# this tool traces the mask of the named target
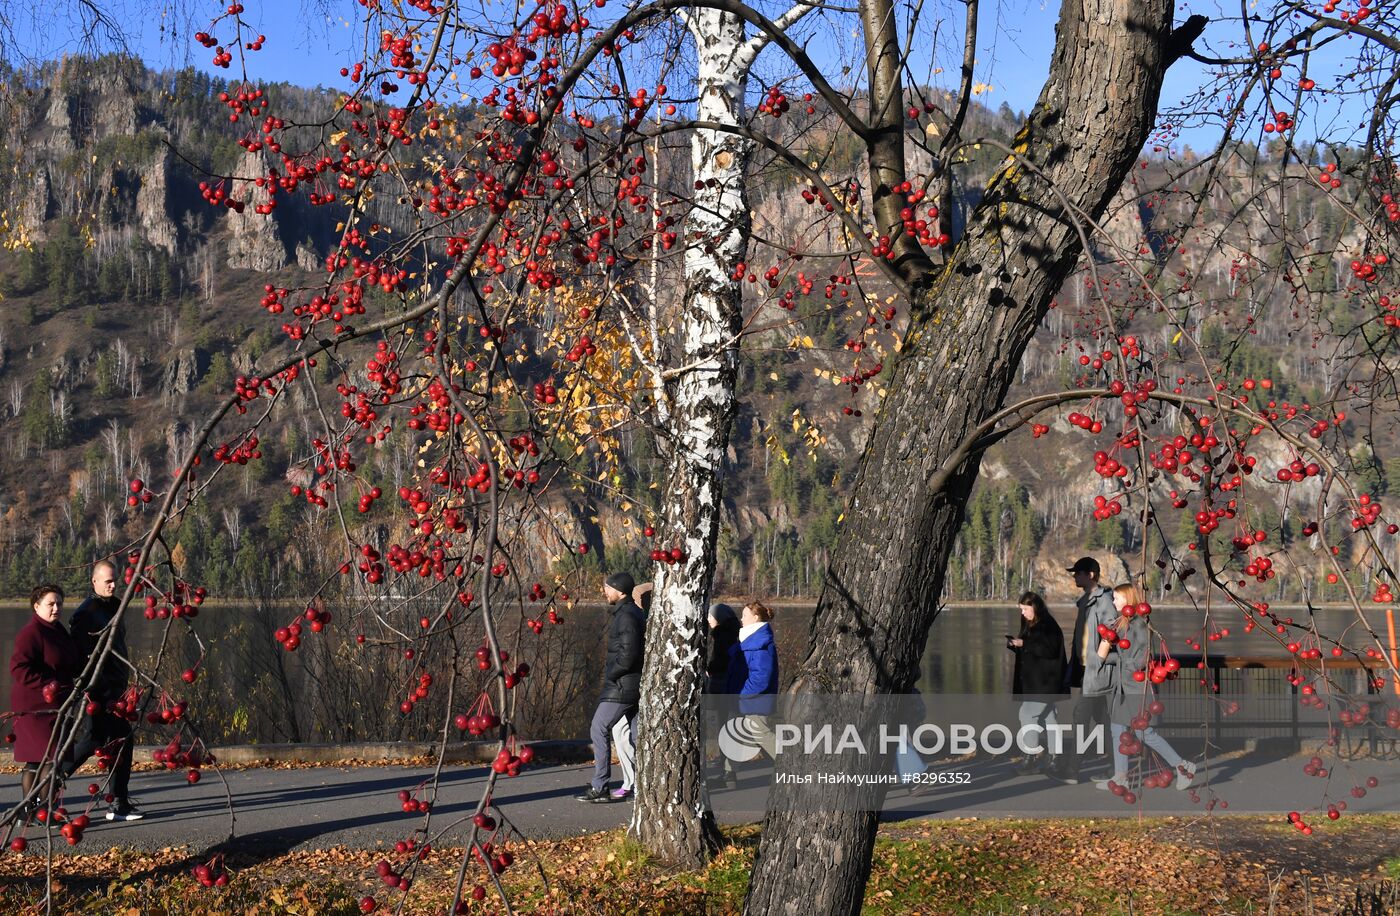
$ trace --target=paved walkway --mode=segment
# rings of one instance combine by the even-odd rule
[[[1124,816],[1203,813],[1212,797],[1225,803],[1216,812],[1281,814],[1346,799],[1352,812],[1400,812],[1400,761],[1363,761],[1335,768],[1330,780],[1302,775],[1306,756],[1278,760],[1225,759],[1211,769],[1210,786],[1199,789],[1199,802],[1171,789],[1146,791],[1142,806],[1129,806],[1088,784],[1065,786],[1040,776],[1016,776],[1004,760],[970,769],[970,784],[942,786],[917,799],[899,791],[887,803],[887,820],[951,817]],[[431,769],[403,765],[347,768],[245,769],[222,773],[233,801],[233,846],[271,853],[342,845],[367,849],[404,838],[422,823],[422,816],[403,813],[397,792],[417,789],[431,774]],[[179,771],[138,773],[133,778],[133,793],[149,816],[138,822],[108,823],[98,811],[77,853],[93,853],[115,845],[144,851],[179,844],[202,850],[226,842],[230,832],[230,814],[222,780],[213,772],[191,787]],[[626,824],[631,803],[585,804],[572,798],[586,782],[591,766],[543,766],[498,782],[497,803],[528,837],[549,838],[606,830]],[[485,767],[446,767],[432,821],[436,831],[472,812],[484,782]],[[721,821],[738,824],[759,819],[768,779],[760,770],[748,770],[737,792],[716,793],[715,805]],[[18,797],[18,776],[0,776],[0,804],[7,810]],[[1362,801],[1351,797],[1350,788],[1374,775],[1379,780]],[[87,781],[79,776],[74,785],[82,793]],[[941,768],[951,773],[961,771],[951,764]],[[81,810],[69,797],[69,811]],[[456,829],[444,841],[461,837]],[[31,827],[31,839],[42,833]]]

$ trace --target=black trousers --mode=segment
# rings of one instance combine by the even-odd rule
[[[1108,744],[1111,739],[1109,724],[1109,696],[1105,694],[1089,696],[1082,695],[1077,698],[1072,712],[1071,731],[1065,738],[1063,761],[1059,765],[1064,775],[1078,777],[1083,761],[1078,751],[1080,734],[1088,736],[1095,725],[1102,726],[1106,753],[1112,751]]]
[[[131,725],[126,719],[103,710],[91,716],[84,716],[73,748],[71,761],[64,765],[65,778],[69,776],[101,748],[108,747],[112,754],[110,776],[106,791],[118,799],[126,799],[128,795],[134,748]]]

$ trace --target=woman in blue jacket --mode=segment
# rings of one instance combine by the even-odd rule
[[[770,625],[774,612],[760,602],[751,601],[742,608],[740,619],[739,642],[730,649],[725,693],[738,695],[738,707],[742,717],[738,738],[748,744],[762,748],[771,757],[775,756],[775,736],[768,718],[774,711],[779,675],[777,652]]]

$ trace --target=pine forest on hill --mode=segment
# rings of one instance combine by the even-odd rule
[[[125,548],[142,528],[145,505],[128,506],[128,480],[166,478],[197,422],[235,384],[291,346],[260,302],[265,286],[320,272],[336,229],[336,209],[291,199],[268,221],[207,206],[199,183],[238,170],[246,157],[217,97],[227,86],[195,71],[154,72],[131,60],[71,58],[35,71],[9,71],[0,105],[0,210],[6,230],[0,277],[0,595],[20,596],[41,579],[55,577],[81,591],[90,560]],[[1214,160],[1229,179],[1198,200],[1192,151],[1152,151],[1116,202],[1095,258],[1097,271],[1073,276],[1033,343],[1010,399],[1078,384],[1099,322],[1094,285],[1160,353],[1195,345],[1229,363],[1230,375],[1269,380],[1274,399],[1319,405],[1352,380],[1337,376],[1340,351],[1364,333],[1349,289],[1352,246],[1346,211],[1303,182],[1261,211],[1251,185],[1251,164],[1281,152],[1241,145]],[[890,295],[873,269],[825,291],[820,259],[803,266],[813,280],[788,310],[778,308],[762,282],[752,285],[753,332],[744,342],[738,414],[727,465],[717,593],[813,596],[842,518],[844,484],[855,466],[885,375],[855,387],[841,383],[860,347],[893,348],[904,318],[880,319]],[[1085,552],[1154,558],[1127,512],[1095,521],[1095,496],[1114,497],[1113,483],[1092,473],[1094,444],[1069,434],[1038,438],[1023,430],[990,450],[952,564],[946,600],[1006,598],[1029,586],[1064,591],[1064,561]],[[265,460],[226,468],[217,478],[219,514],[197,507],[170,534],[177,558],[218,596],[295,596],[327,563],[334,515],[291,493],[291,486],[313,472],[311,411],[289,411],[266,427],[259,443]],[[538,538],[534,572],[578,565],[645,573],[649,565],[637,530],[655,504],[656,449],[649,429],[637,423],[620,430],[615,451],[593,446],[555,457],[572,484],[549,493],[559,524]],[[775,249],[798,250],[795,176],[775,159],[757,166],[755,234]],[[1353,475],[1379,497],[1400,486],[1395,433],[1354,417]],[[413,465],[418,442],[401,427],[381,443],[364,473],[392,493]],[[803,127],[799,118],[786,129],[834,173],[855,165],[861,152],[841,136]],[[1270,584],[1272,600],[1328,600],[1322,573],[1306,569]],[[1153,276],[1157,255],[1179,245],[1195,276],[1193,297],[1184,296],[1178,276]],[[325,91],[281,85],[267,87],[284,110],[312,115]],[[1016,113],[974,107],[970,133],[1009,139]],[[686,182],[685,143],[675,138],[657,167],[674,185]],[[970,149],[962,183],[974,188],[1001,154]],[[1195,341],[1174,336],[1144,290],[1179,310]],[[1284,237],[1312,240],[1289,273],[1265,269],[1283,255]],[[342,508],[362,526],[384,525],[345,492]],[[402,229],[395,206],[370,207],[388,233]],[[1295,523],[1274,518],[1259,523],[1302,538]],[[1196,207],[1200,212],[1189,240],[1175,235]],[[1325,167],[1329,154],[1295,166],[1300,175]],[[624,512],[614,493],[644,494]],[[1051,425],[1069,431],[1066,410]],[[1219,314],[1198,303],[1230,303]]]

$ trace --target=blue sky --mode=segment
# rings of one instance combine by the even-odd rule
[[[337,75],[357,35],[358,24],[336,15],[327,15],[317,4],[294,0],[271,2],[245,0],[244,20],[269,37],[262,51],[249,57],[258,79],[309,85],[338,83]],[[1031,0],[1010,0],[1000,4],[984,5],[978,78],[994,87],[978,98],[996,108],[1004,100],[1017,110],[1029,109],[1047,69],[1058,7]],[[220,10],[221,4],[184,0],[179,11],[170,9],[170,0],[157,4],[143,4],[135,0],[109,0],[106,7],[118,10],[132,50],[154,67],[191,65],[223,77],[231,72],[215,68],[209,63],[210,53],[193,42],[192,34],[207,27],[211,13]],[[85,47],[81,32],[61,16],[15,23],[33,57],[50,58]],[[325,4],[339,10],[364,12],[358,4],[332,2]],[[961,42],[960,35],[944,41]]]
[[[245,0],[244,20],[269,37],[262,51],[249,55],[251,76],[258,81],[345,86],[337,70],[353,57],[350,51],[363,26],[325,11],[327,7],[353,17],[364,9],[356,3],[327,0],[320,5],[304,0]],[[988,86],[977,98],[994,110],[1004,102],[1017,112],[1031,109],[1047,71],[1059,5],[1045,0],[1004,0],[982,5],[976,77]],[[237,75],[237,61],[233,70],[218,70],[210,64],[211,52],[192,42],[193,33],[207,27],[210,16],[222,10],[223,4],[202,0],[162,0],[155,4],[131,0],[108,0],[103,6],[115,11],[128,36],[130,49],[156,68],[191,65],[219,76]],[[49,58],[82,49],[82,38],[70,24],[71,16],[14,21],[13,27],[33,57]],[[1193,4],[1183,3],[1177,13],[1179,19],[1200,11],[1217,23],[1206,32],[1206,40],[1216,54],[1238,53],[1228,44],[1233,26],[1224,17],[1240,15],[1238,8],[1225,9],[1215,0],[1198,0]],[[1206,67],[1186,59],[1170,70],[1162,101],[1165,109],[1207,79]],[[944,85],[953,86],[961,36],[955,26],[940,37]],[[815,33],[809,48],[819,61],[851,47],[851,37]],[[1313,62],[1313,71],[1321,83],[1340,66],[1342,42]],[[1217,130],[1205,126],[1188,132],[1182,139],[1200,148],[1211,146]],[[945,2],[937,7],[956,26],[963,4]],[[76,6],[76,0],[55,0],[60,5]],[[915,65],[916,75],[928,70]],[[1358,115],[1343,108],[1354,121]]]

